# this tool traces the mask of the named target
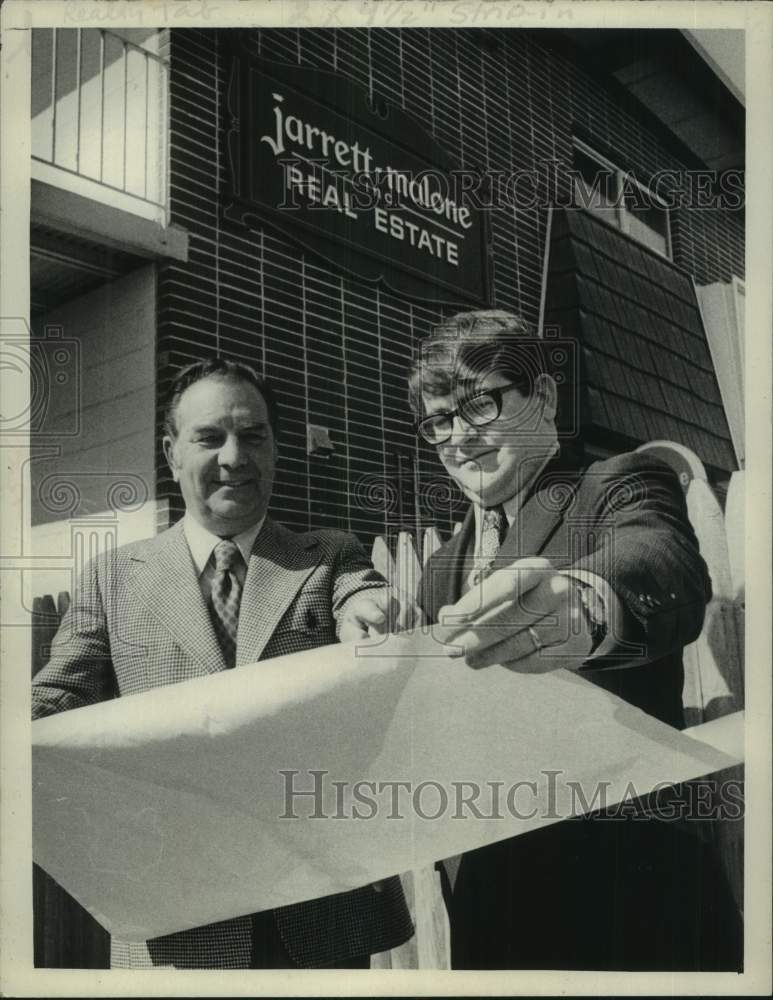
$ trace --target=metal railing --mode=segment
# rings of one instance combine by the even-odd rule
[[[33,29],[32,50],[32,160],[51,166],[75,178],[86,179],[112,191],[162,208],[166,206],[168,62],[152,48],[158,47],[159,33],[152,34],[140,43],[105,29],[51,29]]]

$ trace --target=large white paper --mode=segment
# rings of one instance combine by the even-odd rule
[[[590,804],[599,781],[608,783],[606,803],[720,770],[739,760],[673,730],[569,671],[523,675],[498,667],[477,671],[442,655],[432,637],[393,636],[374,645],[337,645],[263,662],[36,721],[33,725],[34,858],[118,939],[141,940],[259,910],[343,891],[585,811],[582,796],[570,794],[575,780]],[[312,790],[316,781],[322,795],[288,798],[290,776],[280,772],[294,771],[294,788]],[[481,788],[476,811],[459,803],[459,791],[470,796],[476,783]],[[493,797],[500,781],[498,809]]]

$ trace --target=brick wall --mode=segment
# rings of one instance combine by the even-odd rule
[[[294,529],[337,525],[366,539],[414,516],[413,462],[418,460],[420,514],[445,529],[462,514],[464,503],[441,487],[444,477],[433,455],[417,446],[406,407],[403,375],[417,341],[440,316],[438,308],[410,303],[345,276],[294,246],[274,230],[251,231],[222,222],[218,210],[218,190],[223,167],[219,133],[222,110],[218,95],[226,81],[225,40],[214,31],[178,30],[171,32],[171,217],[191,234],[189,263],[166,262],[160,270],[158,333],[160,399],[175,367],[216,351],[250,362],[273,380],[283,405],[281,455],[272,513]],[[530,170],[547,159],[570,166],[575,122],[620,152],[621,166],[644,171],[680,166],[636,119],[616,106],[614,96],[567,57],[526,33],[439,29],[322,29],[251,31],[249,44],[266,59],[332,69],[410,112],[466,167],[492,171]],[[537,206],[492,211],[496,306],[521,311],[533,323],[539,312],[546,212]],[[735,215],[724,219],[680,211],[674,223],[677,261],[695,272],[698,281],[719,280],[742,265],[743,225]],[[328,459],[306,457],[306,421],[328,426],[337,451]],[[181,507],[159,451],[159,494]],[[545,181],[539,193],[543,204],[555,193]],[[566,192],[567,178],[559,169],[558,185]]]

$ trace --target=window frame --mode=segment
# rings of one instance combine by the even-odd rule
[[[667,203],[647,186],[638,181],[630,171],[626,171],[611,160],[577,137],[573,137],[572,142],[573,153],[578,152],[605,170],[612,172],[615,178],[616,188],[614,202],[614,210],[617,228],[641,245],[673,261],[673,251],[670,212]],[[642,240],[631,230],[630,219],[635,213],[626,207],[623,187],[625,183],[635,185],[654,205],[663,211],[665,218],[665,236],[666,246],[665,253]],[[577,174],[573,158],[572,175],[574,180]],[[598,211],[599,217],[604,218]],[[592,213],[595,209],[589,209]]]

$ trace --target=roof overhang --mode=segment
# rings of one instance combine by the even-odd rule
[[[671,29],[570,29],[562,32],[591,73],[603,73],[617,81],[623,92],[667,128],[684,150],[698,161],[713,170],[742,169],[745,162],[745,112],[743,91],[737,86],[743,76],[744,32],[739,30],[685,31]]]

